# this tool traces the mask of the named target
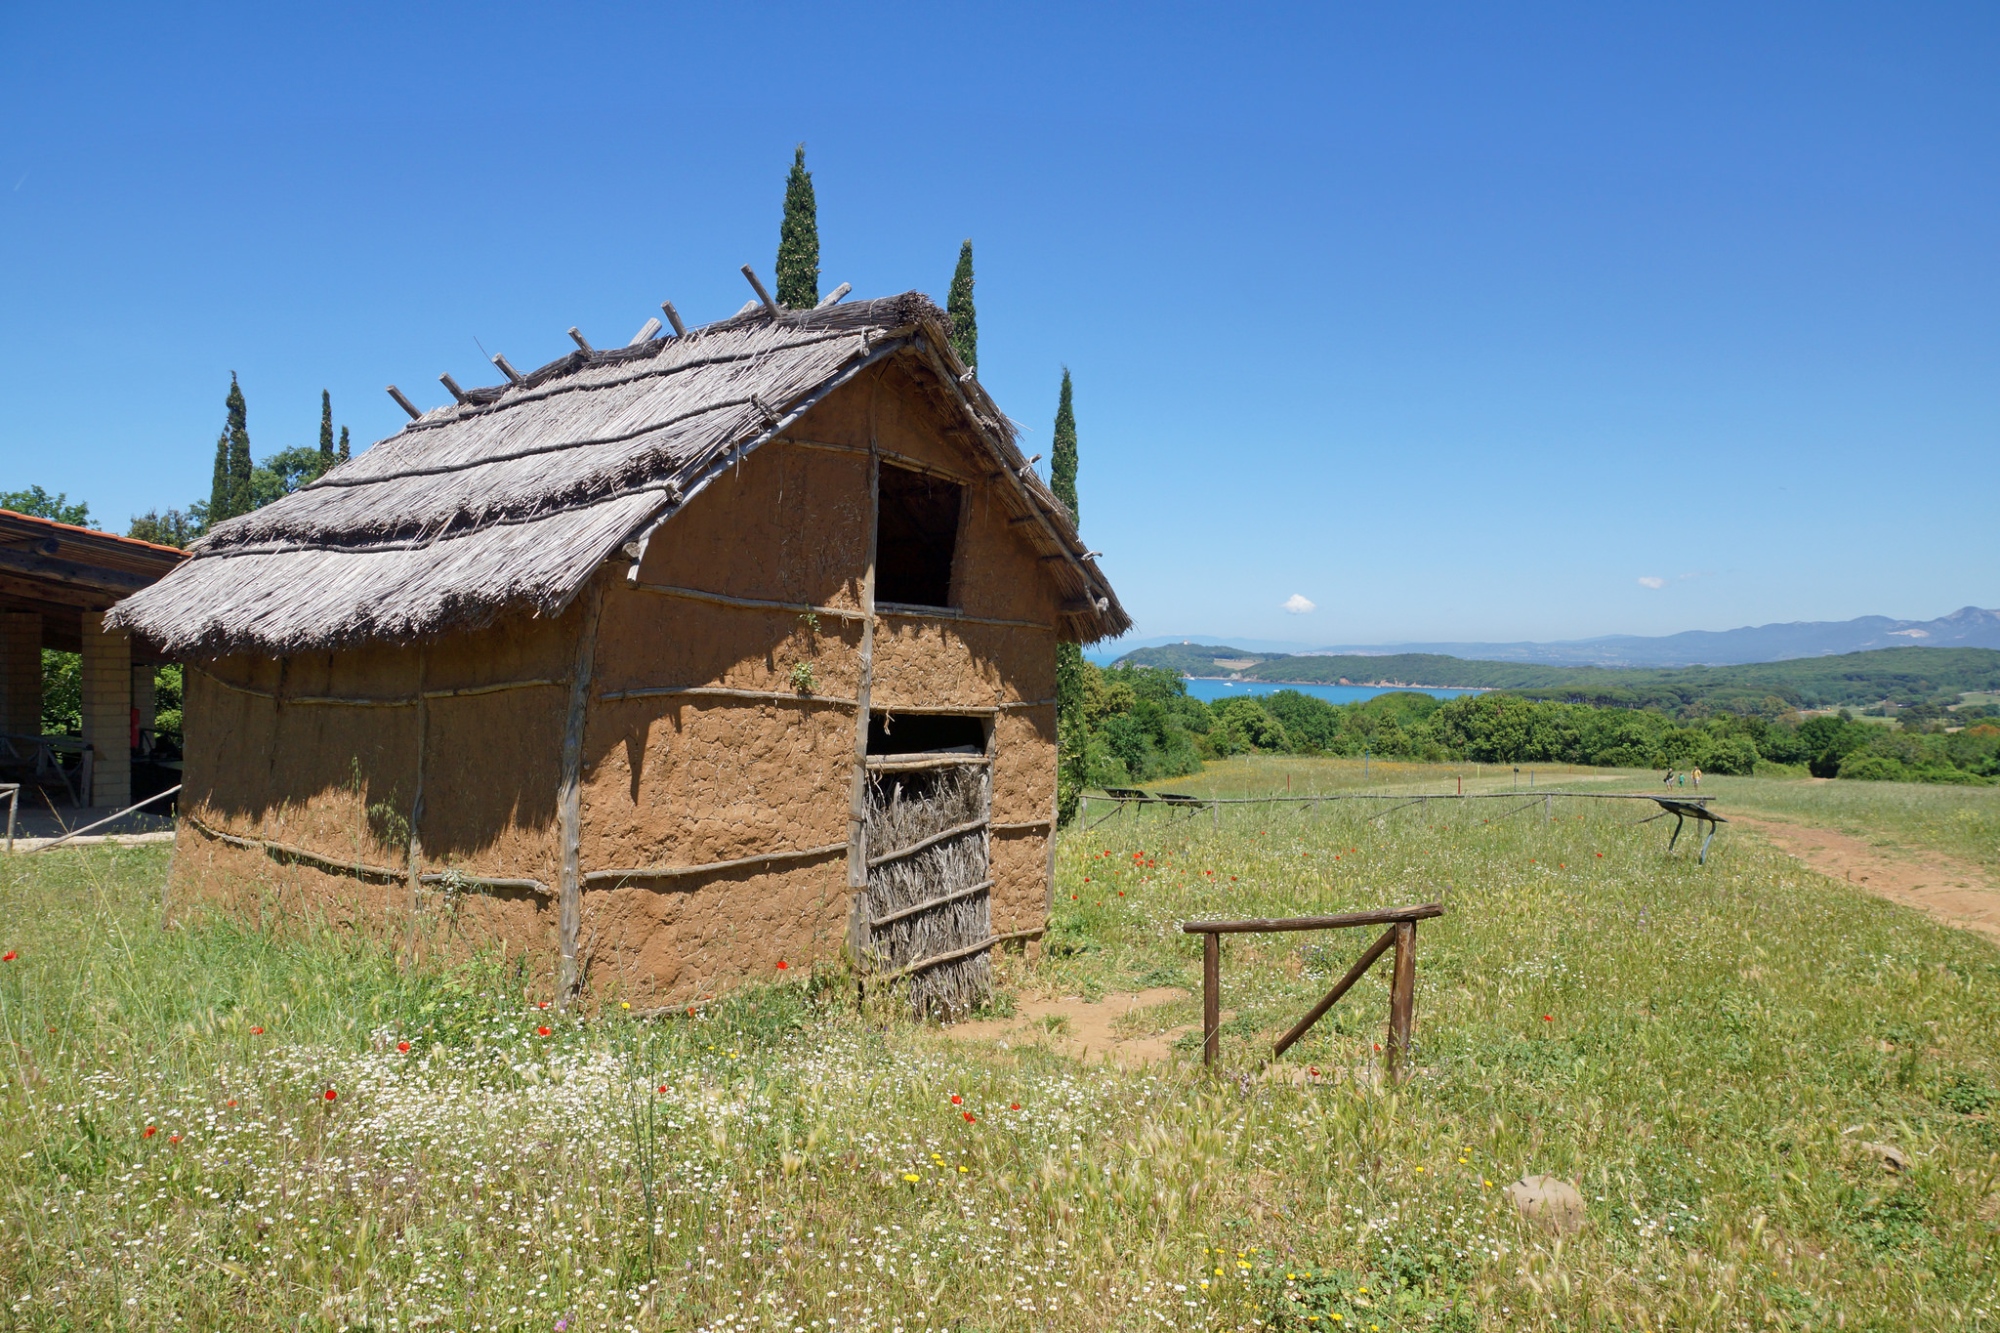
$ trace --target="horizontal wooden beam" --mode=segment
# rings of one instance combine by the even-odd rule
[[[869,869],[914,855],[949,839],[985,829],[989,821],[983,818],[948,828],[902,848],[876,856],[868,858],[866,864]]]
[[[981,754],[930,755],[917,754],[869,756],[866,761],[866,768],[872,772],[914,771],[969,766],[986,766],[992,762],[991,757]]]
[[[25,577],[35,581],[109,593],[116,599],[157,583],[159,576],[135,573],[52,556],[36,555],[0,547],[0,571]]]
[[[872,980],[878,984],[895,981],[905,976],[982,952],[997,945],[1015,940],[1039,937],[1045,931],[1041,926],[993,935],[975,944],[924,959]]]
[[[1224,921],[1199,921],[1182,923],[1183,933],[1201,934],[1268,933],[1343,928],[1417,921],[1442,916],[1444,909],[1440,902],[1391,908],[1369,910],[1325,916]]]
[[[837,844],[787,851],[778,851],[723,861],[684,866],[602,870],[587,872],[581,877],[585,884],[682,877],[714,873],[789,860],[813,859],[847,851],[847,843],[843,841]]]
[[[798,704],[813,704],[853,708],[858,707],[858,700],[853,698],[786,691],[759,690],[716,686],[676,686],[672,687],[644,687],[603,693],[598,698],[602,703],[642,698],[685,696],[731,698]]]
[[[877,929],[919,913],[951,904],[990,889],[995,882],[989,878],[977,883],[873,918],[870,923],[871,929]]]

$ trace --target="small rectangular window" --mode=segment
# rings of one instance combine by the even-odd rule
[[[877,712],[870,717],[867,753],[872,756],[903,755],[927,753],[960,753],[970,755],[983,755],[987,749],[986,722],[982,717],[932,714],[887,714]]]
[[[875,598],[879,602],[942,607],[950,606],[952,568],[960,516],[962,488],[955,483],[909,469],[883,463],[879,471]]]

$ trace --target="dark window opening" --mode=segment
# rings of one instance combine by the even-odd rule
[[[867,753],[874,756],[928,753],[958,753],[981,755],[986,753],[986,723],[981,717],[927,714],[903,715],[875,713],[870,718]]]
[[[875,598],[879,602],[941,607],[950,606],[951,578],[963,488],[949,481],[884,463],[879,470],[879,487]]]

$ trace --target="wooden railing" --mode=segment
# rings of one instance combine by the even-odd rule
[[[1225,934],[1270,933],[1385,925],[1389,926],[1316,1006],[1274,1044],[1274,1059],[1295,1044],[1392,946],[1394,950],[1385,1064],[1392,1080],[1401,1078],[1413,1035],[1416,922],[1443,915],[1442,903],[1424,904],[1313,917],[1183,922],[1183,933],[1204,935],[1203,1064],[1213,1068],[1219,1057],[1221,936]]]

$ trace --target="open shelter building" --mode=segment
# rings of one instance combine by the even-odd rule
[[[155,673],[167,659],[105,623],[105,615],[117,601],[158,581],[187,558],[182,550],[7,510],[0,510],[0,781],[35,783],[79,806],[118,811],[133,802],[133,756],[146,750],[155,723]],[[81,738],[44,734],[44,648],[81,654]]]
[[[949,347],[950,316],[916,293],[800,311],[762,304],[720,323],[601,350],[588,345],[534,372],[468,392],[433,410],[293,495],[218,526],[175,573],[118,606],[114,624],[189,665],[175,887],[261,912],[306,913],[378,928],[431,913],[465,935],[548,958],[561,999],[583,991],[677,1003],[843,952],[874,974],[906,977],[917,1006],[958,1010],[985,986],[990,948],[1039,935],[1050,905],[1057,767],[1055,644],[1121,634],[1130,623],[1058,501],[1016,447],[1014,429]]]

